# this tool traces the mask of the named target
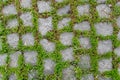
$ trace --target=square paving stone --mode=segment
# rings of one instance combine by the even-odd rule
[[[37,80],[38,78],[38,72],[35,70],[30,70],[28,74],[28,80]]]
[[[32,4],[32,1],[30,0],[20,0],[20,4],[22,8],[26,8],[30,9],[32,6],[31,2]]]
[[[56,2],[60,2],[58,3],[65,1],[63,0],[55,0]]]
[[[116,20],[117,25],[120,29],[120,15]]]
[[[120,30],[117,35],[117,39],[120,40]]]
[[[120,57],[120,47],[118,47],[114,49],[114,53],[119,57]]]
[[[6,65],[7,55],[8,54],[0,54],[0,66],[2,66]]]
[[[102,77],[100,76],[99,75],[98,80],[113,80],[111,78],[107,77]]]
[[[93,74],[85,74],[87,75],[83,75],[81,79],[82,80],[94,80],[94,78]]]
[[[8,20],[6,28],[11,28],[9,29],[17,27],[19,24],[18,25],[18,20],[16,19],[11,19],[9,20]]]
[[[9,80],[17,80],[16,74],[11,74],[9,78]]]
[[[96,0],[98,4],[99,3],[105,3],[107,1],[105,0]]]

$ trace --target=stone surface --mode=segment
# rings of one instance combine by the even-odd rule
[[[100,5],[96,6],[96,9],[100,18],[110,18],[111,11],[110,7],[107,6],[109,5],[103,4],[98,4]]]
[[[120,1],[116,3],[116,6],[119,6],[120,8]]]
[[[52,21],[52,17],[47,17],[49,18],[39,18],[38,22],[39,24],[39,32],[40,32],[42,36],[44,36],[48,33],[47,32],[53,29]]]
[[[82,80],[94,80],[94,78],[93,74],[85,74],[87,75],[83,75],[81,79]]]
[[[33,46],[34,44],[34,35],[33,37],[32,33],[27,33],[23,35],[22,36],[22,40],[24,45],[27,46]]]
[[[98,70],[101,74],[102,73],[106,71],[110,71],[112,68],[112,58],[108,59],[105,59],[99,60],[98,65]]]
[[[11,47],[16,48],[17,48],[19,39],[19,37],[17,33],[13,33],[8,35],[7,36],[7,42]]]
[[[12,15],[16,15],[17,13],[16,6],[15,8],[14,4],[9,4],[11,5],[4,6],[3,10],[2,8],[2,13],[6,16]]]
[[[28,80],[38,80],[38,72],[35,70],[30,70],[28,74]]]
[[[117,39],[120,40],[120,30],[117,35]]]
[[[119,57],[120,57],[120,47],[118,47],[114,49],[114,53]]]
[[[9,78],[9,80],[17,80],[17,78],[15,74],[11,74]]]
[[[32,5],[31,3],[33,2],[30,0],[20,0],[20,4],[22,8],[26,8],[30,9]]]
[[[14,28],[18,26],[18,20],[16,19],[12,19],[7,22],[7,26],[5,27],[10,28]]]
[[[87,4],[78,6],[77,5],[78,15],[82,16],[85,15],[89,15],[89,11],[90,7],[89,4]]]
[[[0,73],[0,80],[4,79],[3,78],[3,75]]]
[[[62,57],[64,61],[73,61],[74,59],[73,53],[74,54],[72,47],[71,49],[71,47],[66,49],[61,51]]]
[[[47,52],[53,52],[55,49],[55,43],[51,42],[46,39],[42,39],[40,42],[40,43]]]
[[[102,76],[98,77],[98,80],[113,80],[111,78],[107,77],[100,77]]]
[[[65,1],[63,0],[55,0],[56,2],[60,2],[58,3]]]
[[[67,45],[72,45],[72,39],[74,36],[75,35],[71,32],[65,32],[61,34],[60,37],[60,42],[64,45],[69,46]]]
[[[98,4],[99,3],[105,3],[107,1],[105,0],[96,0]]]
[[[80,37],[79,39],[80,45],[81,47],[86,49],[90,49],[91,47],[90,39],[87,37]]]
[[[63,79],[61,80],[76,80],[75,73],[74,72],[74,68],[75,67],[71,66],[70,67],[63,69]]]
[[[51,3],[48,1],[39,1],[37,2],[38,10],[39,13],[50,12],[52,8],[51,7]]]
[[[97,50],[98,54],[106,54],[108,52],[112,52],[112,41],[110,40],[102,40],[104,41],[99,41],[98,44]]]
[[[96,33],[99,35],[105,36],[109,36],[113,34],[113,28],[111,23],[105,23],[107,22],[101,23],[103,22],[95,24]]]
[[[24,27],[25,26],[29,26],[32,27],[33,26],[32,21],[32,14],[30,12],[26,12],[26,13],[21,14],[20,18],[23,22]]]
[[[60,21],[59,21],[58,25],[58,29],[63,29],[64,27],[69,25],[69,22],[72,20],[69,18],[64,18]]]
[[[80,23],[74,25],[74,30],[86,31],[90,31],[90,23],[88,21],[84,21]]]
[[[4,66],[6,63],[7,58],[7,54],[0,54],[0,66]]]
[[[116,20],[117,25],[120,29],[120,15]]]
[[[44,62],[44,73],[45,75],[49,75],[54,73],[55,63],[53,60],[49,59],[45,59]]]
[[[25,62],[26,63],[34,65],[36,65],[37,61],[37,57],[38,53],[35,51],[26,51],[28,52],[24,52],[24,56]]]

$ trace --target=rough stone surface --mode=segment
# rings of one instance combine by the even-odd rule
[[[120,6],[120,1],[116,3],[116,6]]]
[[[119,16],[116,21],[118,27],[120,28],[120,16]]]
[[[110,71],[112,68],[112,58],[108,59],[103,59],[98,62],[98,72],[99,70],[101,74],[102,73],[106,71]]]
[[[93,74],[85,74],[87,75],[83,75],[81,79],[82,80],[94,80],[94,78]]]
[[[17,48],[19,39],[19,37],[17,33],[13,33],[8,35],[7,36],[7,42],[11,47],[16,48]]]
[[[23,35],[22,36],[22,40],[24,45],[27,46],[33,46],[34,44],[34,38],[32,34],[33,33],[27,33]]]
[[[32,5],[31,2],[33,1],[29,0],[20,0],[20,3],[21,7],[30,9]]]
[[[18,26],[18,20],[16,19],[11,19],[13,20],[9,20],[7,23],[7,26],[5,27],[10,28],[14,28]]]
[[[118,47],[114,49],[114,53],[119,57],[120,57],[120,47]]]
[[[7,55],[5,54],[0,54],[0,66],[4,66],[6,63]]]
[[[4,79],[3,78],[3,75],[0,73],[0,80]]]
[[[35,70],[30,70],[28,74],[28,80],[37,80],[38,78],[38,72]]]
[[[99,3],[105,3],[107,1],[105,0],[96,0],[98,4]]]
[[[73,53],[74,55],[73,50],[72,48],[68,48],[66,49],[61,51],[62,57],[64,61],[73,61],[74,60]]]
[[[55,63],[55,62],[50,59],[45,59],[44,62],[44,73],[45,75],[49,75],[54,73]]]
[[[109,23],[103,22],[105,23],[99,23],[95,24],[96,33],[99,35],[105,36],[109,36],[113,34],[113,28],[111,23]]]
[[[63,0],[55,0],[56,2],[60,2],[58,3],[65,1]]]
[[[120,40],[120,30],[117,35],[117,39]]]
[[[89,15],[89,10],[90,8],[88,4],[83,5],[77,6],[78,14],[81,16],[85,15]]]
[[[52,21],[52,17],[47,17],[49,18],[39,18],[38,23],[39,21],[39,32],[40,32],[42,36],[44,36],[48,33],[47,32],[53,29]]]
[[[107,7],[109,6],[105,4],[101,4],[97,6],[96,5],[96,9],[100,18],[110,18],[111,11],[110,7]]]
[[[98,80],[113,80],[111,78],[107,77],[100,77],[102,76],[98,77]]]
[[[36,65],[37,61],[37,57],[38,53],[34,51],[27,51],[29,52],[24,52],[24,56],[25,62],[33,65]]]
[[[74,36],[75,35],[71,32],[65,32],[61,34],[60,37],[60,42],[64,45],[69,46],[67,45],[72,45],[72,39]]]
[[[55,49],[55,43],[51,42],[46,39],[42,39],[40,42],[40,43],[47,52],[53,52]]]
[[[39,1],[37,2],[38,10],[39,13],[50,12],[52,8],[51,7],[51,3],[48,1]]]
[[[112,41],[110,40],[102,40],[104,41],[100,41],[98,42],[98,46],[97,50],[98,54],[104,54],[108,52],[111,52],[112,50]]]
[[[15,74],[11,74],[13,75],[10,75],[9,80],[17,80],[17,78]]]

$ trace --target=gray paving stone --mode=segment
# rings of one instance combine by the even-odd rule
[[[25,62],[26,63],[34,65],[36,65],[37,61],[37,57],[38,53],[35,51],[26,51],[28,52],[24,52],[24,56]]]
[[[9,80],[17,80],[16,74],[11,74],[9,78]]]
[[[116,4],[116,6],[120,6],[120,2],[119,0]]]
[[[117,25],[120,29],[120,15],[116,20]]]
[[[103,72],[112,70],[112,58],[108,59],[105,59],[99,60],[98,65],[98,70],[100,73],[104,73]]]
[[[37,2],[38,10],[39,13],[50,12],[52,8],[51,7],[51,3],[48,1],[39,1]]]
[[[38,72],[35,70],[30,70],[28,74],[28,80],[38,80]]]
[[[60,42],[64,45],[69,46],[67,45],[72,45],[72,39],[74,36],[75,35],[71,32],[65,32],[61,34],[60,37]]]
[[[13,34],[8,34],[7,37],[7,42],[11,47],[16,48],[17,48],[19,39],[19,37],[17,33],[11,33]]]
[[[96,0],[98,4],[99,3],[105,3],[107,1],[105,0]]]
[[[112,41],[110,40],[102,40],[104,41],[100,41],[98,42],[98,46],[97,50],[98,54],[104,54],[108,52],[112,52]]]
[[[18,61],[19,57],[21,54],[22,53],[18,51],[12,54],[10,54],[10,67],[17,67],[18,65]]]
[[[19,24],[18,25],[18,20],[16,19],[11,19],[7,22],[7,26],[5,27],[10,28],[14,28],[18,26]]]
[[[32,19],[32,14],[30,12],[26,12],[26,13],[21,14],[20,18],[23,22],[24,27],[25,26],[29,26],[32,27],[33,26]]]
[[[81,79],[82,80],[94,80],[94,78],[93,74],[85,74],[87,75],[83,75]]]
[[[64,50],[61,51],[62,57],[64,61],[73,61],[74,59],[73,53],[74,54],[72,47],[71,47],[69,48],[68,48]]]
[[[91,47],[90,39],[87,37],[80,37],[79,40],[81,47],[86,49],[90,49]]]
[[[71,66],[70,67],[63,69],[63,76],[62,80],[76,80],[75,73],[74,72],[74,68],[75,67]]]
[[[96,33],[99,35],[105,36],[109,36],[113,34],[113,28],[111,23],[104,22],[102,23],[103,22],[95,24]]]
[[[100,18],[110,18],[111,10],[109,6],[105,4],[98,4],[100,5],[96,6],[96,9]]]
[[[58,8],[57,14],[61,16],[67,14],[68,14],[68,13],[70,10],[70,5],[68,5],[63,7],[59,9]]]
[[[71,21],[71,18],[63,18],[62,20],[58,22],[58,29],[62,29],[66,26],[68,26],[70,21]]]
[[[89,11],[90,7],[89,4],[87,4],[78,6],[77,5],[78,15],[82,16],[85,15],[89,15]]]
[[[78,64],[80,68],[85,70],[86,69],[90,69],[91,65],[90,64],[90,56],[88,55],[81,55],[80,58],[80,62]]]
[[[120,30],[117,35],[117,39],[120,40]]]
[[[58,3],[65,1],[63,0],[55,0],[56,2],[60,2]]]
[[[2,66],[6,65],[7,54],[0,54],[0,66]]]
[[[100,77],[102,76],[98,77],[98,80],[113,80],[111,78],[107,77]]]
[[[49,59],[45,59],[44,62],[44,73],[45,75],[49,75],[54,73],[55,63],[53,60]]]
[[[53,29],[52,21],[52,17],[47,17],[49,18],[39,18],[38,22],[39,24],[39,32],[40,32],[42,36],[44,36],[48,33],[47,32]]]
[[[90,23],[88,21],[84,21],[80,23],[74,25],[74,30],[86,31],[90,31]]]
[[[2,10],[2,13],[6,16],[12,15],[16,15],[17,13],[16,6],[15,8],[14,4],[9,4],[11,5],[4,6]]]
[[[32,1],[30,0],[20,0],[20,4],[22,8],[26,8],[30,9],[32,6],[31,2],[32,4]]]
[[[118,47],[114,49],[114,53],[119,57],[120,57],[120,47]]]
[[[34,37],[32,33],[27,33],[23,35],[22,36],[22,40],[24,45],[27,46],[33,46],[34,44]]]
[[[53,52],[55,49],[55,43],[51,42],[46,39],[42,39],[40,42],[40,43],[47,52]]]
[[[0,73],[0,80],[4,79],[3,78],[3,75]]]

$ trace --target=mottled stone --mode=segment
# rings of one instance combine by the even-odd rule
[[[34,70],[30,70],[28,74],[28,80],[38,80],[38,71]]]
[[[120,29],[120,15],[116,20],[117,25]]]
[[[105,0],[96,0],[98,4],[99,3],[105,3],[107,1]]]
[[[16,19],[12,19],[7,22],[7,26],[5,27],[10,28],[14,28],[18,26],[18,20]]]
[[[6,63],[7,58],[7,54],[0,54],[0,66],[4,66]]]
[[[82,80],[94,80],[94,78],[93,74],[85,74],[87,75],[83,75],[81,79]]]
[[[58,3],[65,1],[63,0],[55,0],[56,2],[60,2]]]
[[[119,57],[120,57],[120,47],[118,47],[114,49],[114,53]]]
[[[9,80],[17,80],[16,74],[11,74],[9,78]]]
[[[30,0],[20,0],[20,3],[21,7],[30,9],[32,6],[31,2],[32,4],[32,1]]]
[[[117,35],[117,39],[120,40],[120,30]]]
[[[103,77],[99,76],[98,79],[99,80],[113,80],[109,77]]]

